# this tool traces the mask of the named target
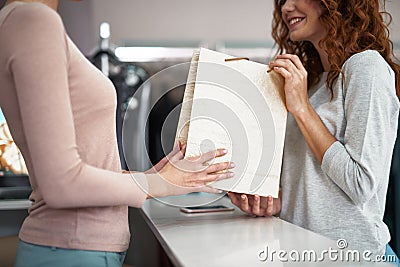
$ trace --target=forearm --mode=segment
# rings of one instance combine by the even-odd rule
[[[147,179],[147,175],[140,173],[123,174],[101,169],[82,163],[79,166],[64,173],[55,169],[50,168],[48,173],[40,177],[39,181],[39,189],[47,205],[54,208],[77,208],[127,205],[134,207],[141,207],[146,198],[146,193],[148,190]]]
[[[322,164],[322,160],[325,153],[332,144],[337,141],[335,137],[331,134],[323,123],[318,115],[312,107],[309,104],[307,107],[301,110],[295,114],[292,114],[295,119],[300,130],[306,142],[314,155],[320,164]]]

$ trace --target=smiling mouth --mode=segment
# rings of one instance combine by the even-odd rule
[[[300,22],[304,20],[304,18],[296,17],[298,18],[293,18],[289,20],[289,26],[291,26]]]

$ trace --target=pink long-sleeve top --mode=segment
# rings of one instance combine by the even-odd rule
[[[60,17],[55,11],[45,5],[38,3],[13,2],[0,10],[0,105],[4,113],[15,141],[25,158],[33,191],[30,198],[33,203],[20,231],[19,237],[23,241],[36,244],[66,248],[120,252],[128,248],[130,236],[128,222],[128,206],[140,207],[146,198],[146,194],[142,188],[147,186],[145,174],[135,174],[135,180],[128,174],[122,174],[116,140],[115,123],[116,95],[112,83],[83,56],[66,34]]]

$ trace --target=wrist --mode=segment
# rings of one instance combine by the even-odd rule
[[[169,184],[167,181],[165,181],[159,173],[154,173],[152,174],[146,174],[148,185],[148,186],[147,198],[162,197],[166,197],[164,196],[170,195]]]
[[[310,104],[306,104],[306,105],[301,108],[300,108],[295,112],[291,112],[291,113],[295,120],[299,123],[299,122],[303,123],[307,121],[309,121],[312,116],[313,112],[313,109]]]

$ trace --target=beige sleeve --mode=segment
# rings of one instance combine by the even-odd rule
[[[96,168],[83,162],[79,155],[75,137],[75,129],[70,99],[68,83],[68,48],[63,25],[61,20],[57,13],[42,5],[25,5],[15,9],[3,26],[7,28],[9,38],[7,51],[12,51],[8,66],[14,80],[18,103],[30,158],[32,162],[33,170],[38,185],[38,189],[49,206],[59,208],[128,205],[140,208],[146,198],[145,190],[147,186],[146,175],[142,173],[135,173],[133,178],[132,174],[124,174]]]

